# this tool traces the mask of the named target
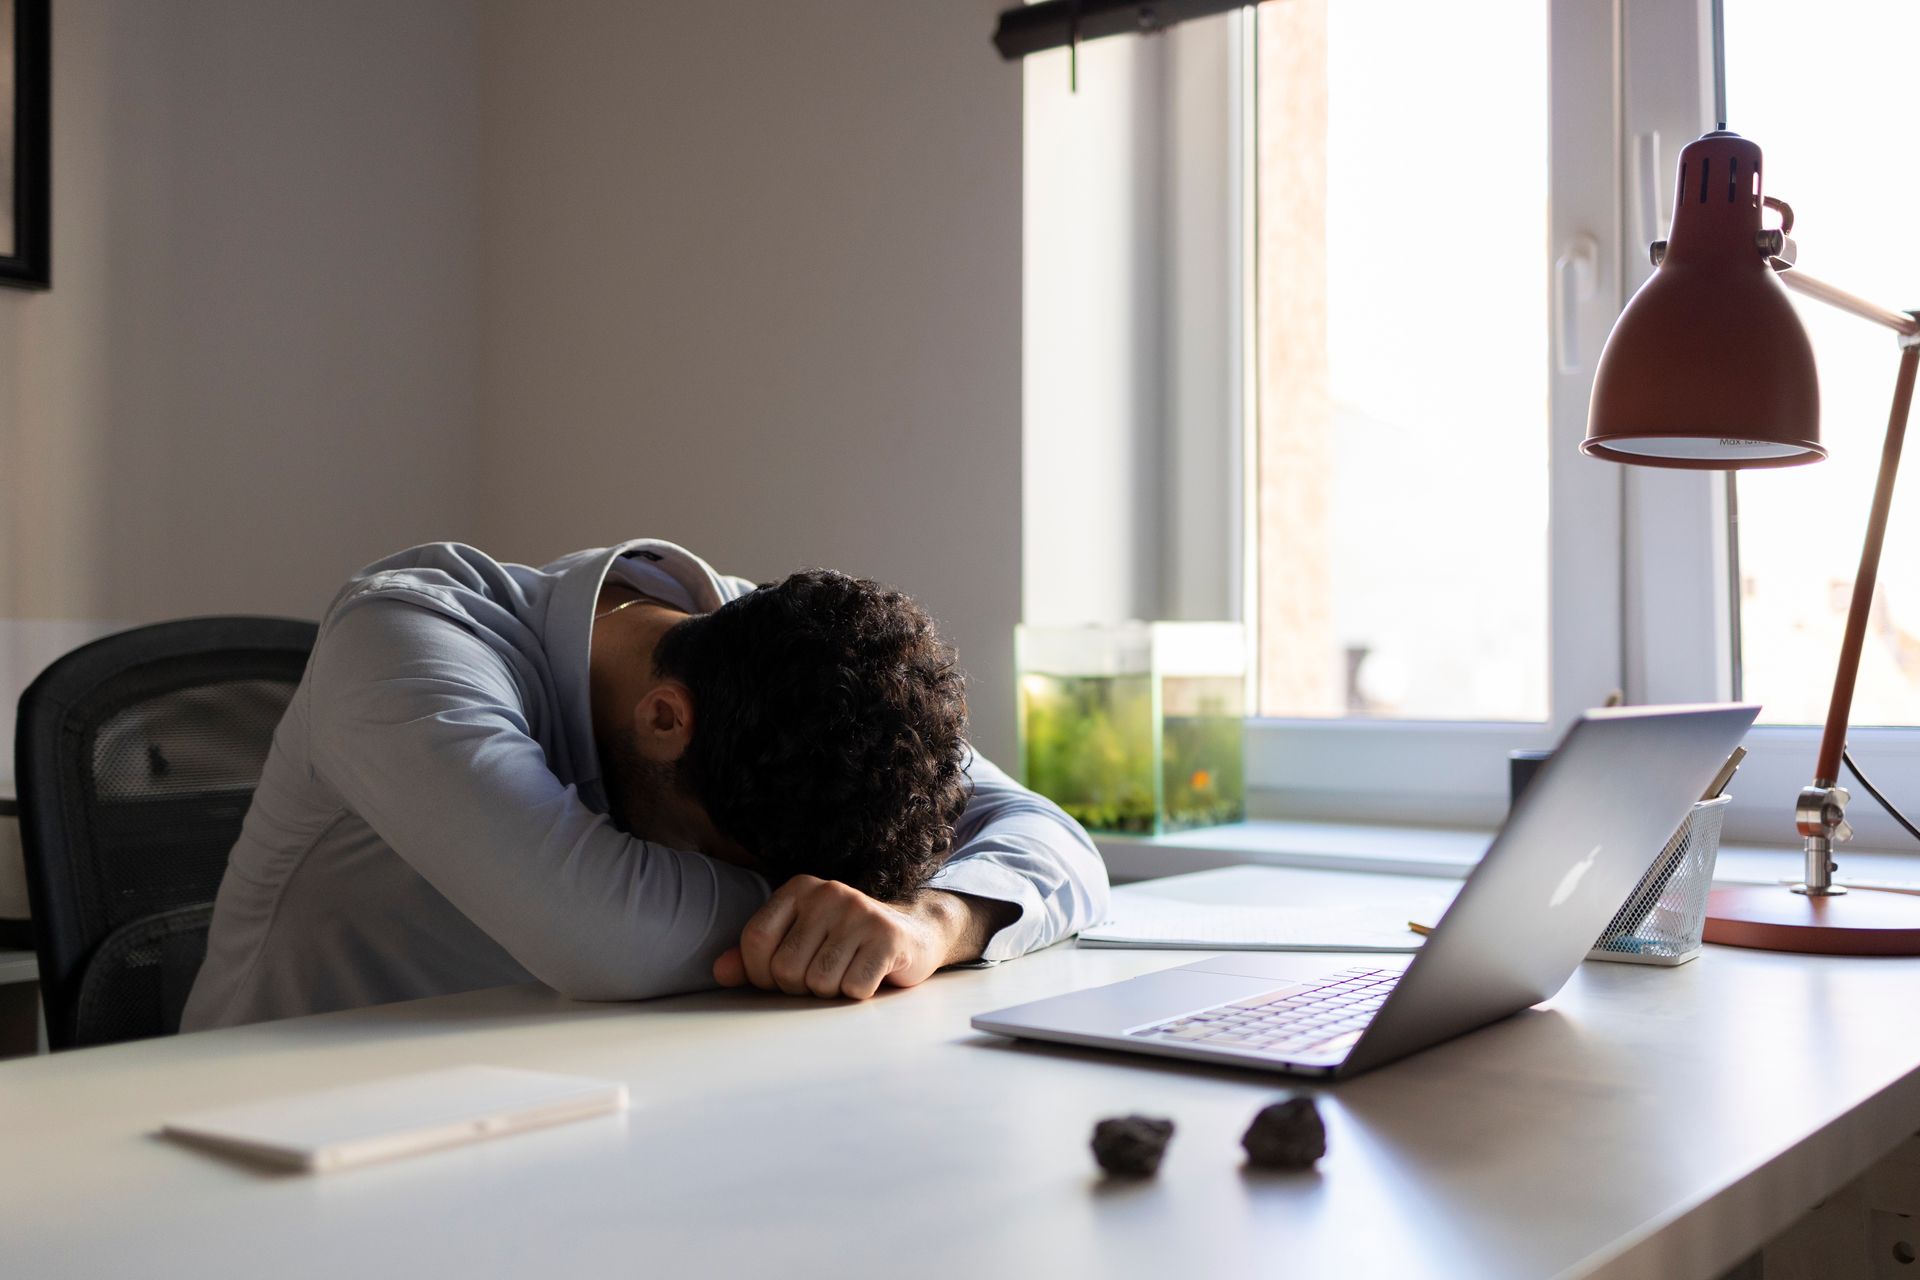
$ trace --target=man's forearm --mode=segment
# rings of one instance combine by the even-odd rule
[[[980,959],[988,943],[994,935],[1019,917],[1017,904],[948,891],[924,889],[913,904],[913,910],[934,926],[947,941],[942,966],[969,963]]]

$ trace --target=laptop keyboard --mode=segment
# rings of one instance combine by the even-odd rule
[[[1152,1041],[1195,1044],[1261,1052],[1273,1056],[1290,1056],[1310,1052],[1337,1051],[1354,1043],[1402,976],[1399,970],[1354,968],[1238,1000],[1130,1031],[1129,1035]]]

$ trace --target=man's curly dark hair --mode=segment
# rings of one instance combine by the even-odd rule
[[[692,735],[676,774],[721,832],[743,845],[777,879],[803,873],[844,882],[883,901],[899,901],[923,886],[945,861],[969,789],[963,766],[967,714],[963,676],[927,614],[911,599],[874,581],[813,569],[761,587],[711,613],[694,616],[670,628],[653,650],[656,674],[685,683],[695,705]]]

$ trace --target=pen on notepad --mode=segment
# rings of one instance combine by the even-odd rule
[[[1410,930],[1423,937],[1431,935],[1434,927],[1409,920],[1406,925]]]

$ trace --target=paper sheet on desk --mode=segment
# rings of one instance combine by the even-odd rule
[[[1080,934],[1079,944],[1090,947],[1165,949],[1400,952],[1417,952],[1423,940],[1391,911],[1366,906],[1323,908],[1243,907],[1187,902],[1138,894],[1116,894],[1108,920]]]

